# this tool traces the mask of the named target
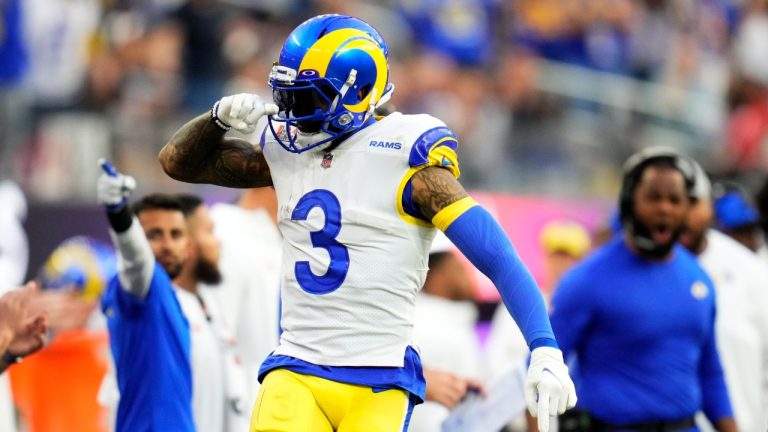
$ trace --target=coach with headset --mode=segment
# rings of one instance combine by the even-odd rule
[[[625,165],[620,200],[621,233],[593,253],[564,276],[552,300],[552,325],[566,359],[571,361],[574,378],[580,396],[576,411],[561,418],[560,431],[633,431],[664,432],[696,430],[693,417],[701,409],[719,431],[737,431],[714,337],[715,302],[713,285],[694,257],[677,243],[691,205],[694,170],[691,161],[670,149],[653,147],[633,155]]]

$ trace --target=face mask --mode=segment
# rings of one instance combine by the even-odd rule
[[[332,135],[325,132],[305,133],[298,129],[295,143],[298,148],[305,148],[313,145],[324,140],[328,140],[325,145],[317,146],[320,151],[328,146],[332,143]]]

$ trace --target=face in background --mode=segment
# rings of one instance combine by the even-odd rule
[[[474,292],[473,285],[468,272],[466,268],[459,258],[452,252],[441,252],[436,254],[432,254],[431,263],[424,286],[424,292],[455,301],[468,301],[474,299]],[[434,259],[434,255],[439,255],[437,260]]]
[[[187,259],[189,243],[186,222],[180,210],[150,209],[139,212],[138,218],[153,251],[154,256],[172,279],[179,275],[183,266]]]
[[[759,227],[755,225],[751,225],[733,229],[724,229],[721,231],[749,249],[753,252],[757,252],[760,248],[762,244]]]
[[[687,217],[685,230],[680,237],[680,243],[696,255],[702,252],[705,245],[706,232],[710,226],[713,219],[713,212],[712,201],[707,198],[697,200],[693,203]]]
[[[552,293],[562,277],[568,270],[580,261],[589,251],[591,247],[591,240],[589,232],[584,226],[574,221],[560,221],[554,220],[547,223],[540,232],[539,241],[543,255],[544,279],[541,289],[546,293]]]
[[[190,252],[190,262],[195,266],[194,273],[197,279],[202,282],[207,284],[214,285],[220,283],[222,278],[218,264],[220,256],[220,243],[214,234],[214,225],[206,206],[200,205],[187,219],[191,245]]]
[[[637,234],[650,238],[658,245],[662,256],[666,256],[678,239],[684,228],[688,212],[690,208],[690,203],[683,174],[675,168],[662,165],[650,165],[643,170],[639,181],[632,194],[634,218],[636,219],[636,228]]]

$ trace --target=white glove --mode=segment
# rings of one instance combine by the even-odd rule
[[[525,393],[527,406],[531,415],[538,418],[538,427],[540,432],[549,432],[549,417],[558,415],[575,406],[577,398],[574,385],[568,373],[568,367],[564,364],[562,352],[558,349],[550,347],[540,347],[533,350],[525,382]]]
[[[216,102],[212,109],[212,115],[217,124],[225,129],[230,127],[243,134],[249,134],[254,132],[258,121],[263,115],[274,115],[278,113],[279,109],[275,104],[269,103],[265,103],[260,96],[253,94],[243,93],[225,97]]]
[[[119,210],[127,203],[127,199],[136,187],[136,183],[133,177],[124,175],[117,172],[114,169],[108,162],[100,159],[99,164],[103,171],[97,182],[97,200],[99,204],[107,206],[111,210]]]

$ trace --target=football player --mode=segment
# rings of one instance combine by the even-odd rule
[[[274,186],[278,199],[278,222],[284,241],[282,280],[282,334],[278,348],[264,361],[260,373],[262,385],[251,420],[251,430],[290,431],[406,430],[413,405],[423,401],[425,385],[419,355],[412,341],[415,294],[426,279],[428,252],[437,227],[495,283],[507,308],[518,323],[532,352],[526,383],[527,405],[543,431],[548,430],[549,416],[561,413],[576,403],[575,389],[557,346],[539,289],[498,223],[464,191],[458,181],[457,138],[443,122],[431,116],[394,113],[377,119],[373,112],[389,99],[395,87],[389,81],[388,48],[378,32],[360,19],[339,15],[320,15],[301,24],[289,35],[269,76],[274,105],[250,93],[227,96],[215,103],[211,111],[193,119],[176,132],[160,153],[161,165],[170,176],[180,181],[246,188]],[[253,136],[253,142],[224,136],[229,129]]]

